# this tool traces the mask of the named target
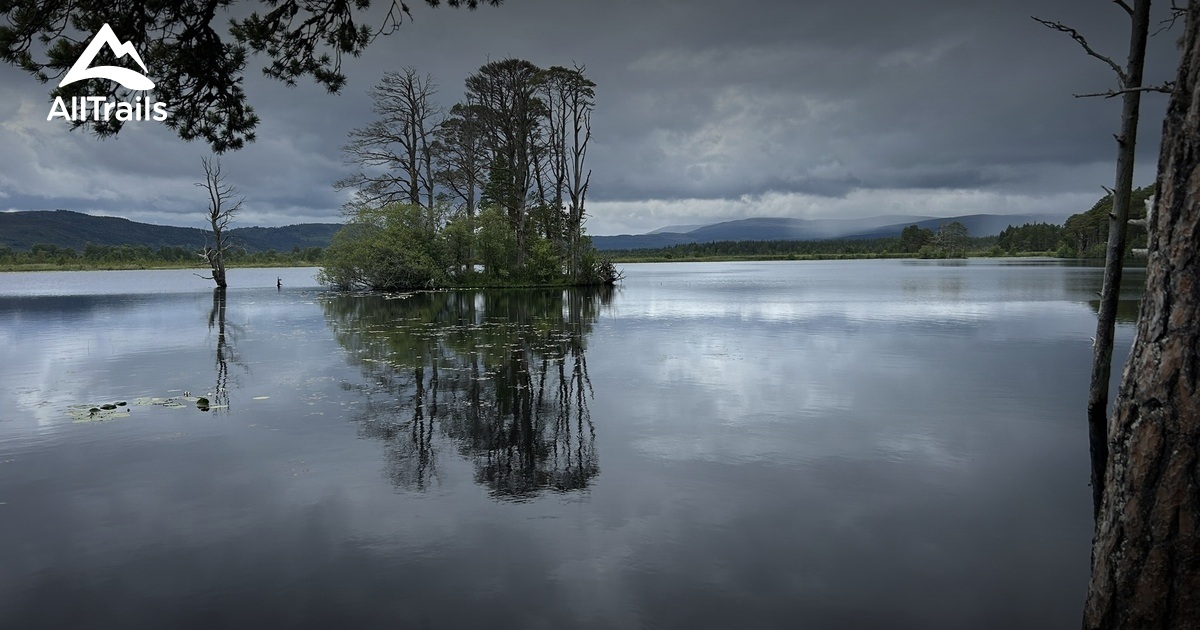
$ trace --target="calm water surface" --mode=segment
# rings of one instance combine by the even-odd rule
[[[829,262],[628,265],[626,283],[614,291],[433,292],[410,295],[340,295],[320,290],[310,269],[233,270],[224,301],[188,271],[0,273],[0,627],[515,627],[1057,628],[1077,626],[1086,585],[1091,528],[1084,412],[1099,269],[1029,261],[843,261]],[[1123,314],[1131,316],[1143,275],[1131,271]],[[1118,327],[1117,359],[1123,361],[1133,335],[1128,318]]]

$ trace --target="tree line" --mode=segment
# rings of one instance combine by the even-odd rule
[[[1109,237],[1110,219],[1114,205],[1114,195],[1109,193],[1097,201],[1088,211],[1070,216],[1063,225],[1063,234],[1059,255],[1063,257],[1092,258],[1103,258]],[[1153,197],[1154,185],[1150,185],[1131,191],[1129,217],[1134,220],[1128,224],[1124,255],[1129,256],[1132,250],[1146,247],[1147,235],[1145,225],[1136,221],[1146,219],[1146,204]]]
[[[682,244],[652,249],[614,250],[609,253],[618,261],[701,259],[738,257],[781,258],[892,257],[947,258],[1035,255],[1065,258],[1103,258],[1108,237],[1108,216],[1112,209],[1113,197],[1111,193],[1101,198],[1088,211],[1070,216],[1063,225],[1041,222],[1011,225],[995,236],[973,237],[961,222],[951,222],[941,225],[937,231],[915,225],[904,228],[898,237],[863,239],[740,241]],[[1125,249],[1126,258],[1147,245],[1147,233],[1144,222],[1136,221],[1130,224]],[[1133,219],[1144,219],[1146,204],[1153,194],[1153,185],[1133,190]]]
[[[197,261],[196,248],[179,246],[162,246],[155,248],[143,245],[101,245],[88,243],[80,252],[73,248],[50,244],[40,243],[34,245],[28,250],[19,250],[6,246],[0,246],[0,267],[11,268],[34,267],[70,267],[93,268],[130,267],[193,267]],[[253,252],[235,246],[227,252],[227,261],[238,266],[310,266],[318,264],[323,255],[323,247],[301,248],[297,246],[289,251],[270,250]]]
[[[1034,223],[1008,227],[997,236],[972,237],[967,227],[959,222],[948,222],[936,231],[916,225],[907,226],[898,237],[859,239],[736,241],[679,244],[662,248],[650,249],[615,250],[608,252],[615,260],[625,262],[744,258],[770,259],[915,257],[928,259],[979,256],[1051,255],[1060,244],[1063,228],[1052,224]]]
[[[595,86],[581,66],[541,68],[528,61],[512,58],[485,64],[465,80],[464,99],[446,110],[436,102],[437,86],[433,78],[410,67],[388,73],[370,91],[377,119],[351,131],[342,152],[354,172],[334,185],[353,194],[345,209],[349,218],[328,249],[321,280],[341,288],[402,289],[470,283],[507,284],[601,284],[614,282],[620,274],[596,253],[584,229],[591,171],[585,166],[595,102]]]

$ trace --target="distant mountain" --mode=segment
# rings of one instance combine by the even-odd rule
[[[165,226],[136,222],[117,217],[94,216],[67,210],[29,211],[0,213],[0,246],[8,246],[18,250],[27,250],[38,243],[51,244],[82,251],[88,242],[99,245],[144,245],[153,248],[176,246],[198,249],[205,241],[206,231],[195,228]],[[337,224],[311,223],[272,228],[256,227],[230,228],[229,233],[235,244],[252,252],[273,249],[277,251],[290,251],[295,247],[305,248],[314,246],[325,247],[341,225]]]
[[[694,224],[690,225],[679,225],[665,226],[646,233],[651,235],[663,233],[674,233],[683,234],[706,226],[710,224]]]
[[[649,233],[651,234],[604,236],[592,236],[593,245],[599,250],[655,249],[666,247],[679,244],[696,242],[697,240],[685,234],[671,233]]]
[[[782,240],[820,240],[840,238],[853,238],[857,239],[897,237],[904,228],[916,224],[936,231],[942,224],[957,221],[966,225],[971,236],[990,236],[998,234],[1010,225],[1018,226],[1026,223],[1045,222],[1061,224],[1065,217],[1054,215],[997,215],[981,214],[942,218],[922,216],[890,215],[856,219],[753,218],[716,223],[679,233],[667,232],[665,227],[645,235],[592,236],[593,243],[599,250],[656,249],[683,243],[700,242]],[[683,229],[691,226],[676,226]]]
[[[858,232],[875,229],[892,223],[904,221],[914,222],[932,219],[926,216],[881,216],[856,219],[808,219],[786,218],[752,218],[709,225],[686,233],[697,242],[761,240],[816,240],[841,237]]]
[[[666,231],[664,227],[649,234],[591,237],[599,250],[656,249],[684,243],[757,240],[820,240],[836,238],[874,238],[897,237],[905,227],[913,224],[936,231],[940,225],[953,221],[963,222],[972,236],[996,235],[1010,225],[1040,222],[1061,224],[1065,217],[1050,215],[995,215],[982,214],[946,218],[894,215],[855,219],[752,218],[700,226],[675,226],[676,229],[695,228],[683,233]],[[39,242],[82,251],[88,242],[100,245],[144,245],[155,249],[165,246],[200,247],[205,241],[206,232],[200,229],[140,223],[121,218],[96,216],[65,210],[0,213],[0,245],[26,251]],[[229,230],[236,244],[252,252],[269,250],[290,251],[295,247],[326,247],[341,224],[310,223],[279,227],[241,227]]]
[[[307,223],[276,227],[241,227],[233,229],[229,232],[237,245],[244,247],[250,252],[272,250],[281,251],[290,251],[297,246],[302,249],[310,247],[328,247],[332,237],[342,226],[341,224]]]

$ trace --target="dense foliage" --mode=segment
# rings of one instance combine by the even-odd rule
[[[965,258],[971,243],[968,229],[962,222],[954,221],[940,226],[938,231],[933,235],[932,241],[918,249],[918,256],[922,258]]]
[[[1047,252],[1055,251],[1059,246],[1064,234],[1063,227],[1047,223],[1033,223],[1017,227],[1011,225],[999,234],[996,245],[1008,254],[1024,253]]]
[[[535,233],[528,236],[525,264],[518,264],[516,234],[503,210],[497,206],[484,206],[474,222],[475,229],[469,229],[467,217],[452,214],[443,205],[427,208],[419,205],[392,203],[383,208],[361,208],[335,236],[324,257],[318,281],[343,289],[398,290],[447,286],[586,284],[607,284],[618,275],[610,260],[601,259],[591,247],[583,254],[584,275],[577,278],[566,274],[566,262],[549,240]]]
[[[1094,258],[1104,258],[1107,244],[1109,228],[1109,216],[1113,209],[1113,196],[1109,194],[1103,197],[1088,211],[1070,216],[1065,222],[1059,255],[1063,257]],[[1130,219],[1145,219],[1145,203],[1153,194],[1154,186],[1147,186],[1133,190],[1131,196]],[[1131,249],[1146,247],[1147,232],[1144,227],[1131,224],[1128,228],[1125,255],[1129,255]]]
[[[926,228],[922,228],[916,225],[911,225],[903,229],[900,238],[896,248],[898,252],[907,253],[917,253],[923,247],[929,246],[933,243],[934,237],[933,231]]]

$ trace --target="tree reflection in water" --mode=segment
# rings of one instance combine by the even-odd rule
[[[422,491],[437,483],[439,449],[452,448],[474,463],[475,480],[500,499],[525,500],[545,491],[571,491],[585,488],[599,470],[594,444],[595,430],[587,403],[593,396],[585,354],[586,340],[602,308],[611,302],[612,288],[561,290],[426,292],[402,295],[337,295],[323,300],[326,318],[339,342],[368,377],[363,385],[345,384],[346,389],[362,389],[366,400],[356,419],[361,434],[387,443],[387,475],[399,487]]]
[[[239,360],[234,344],[236,338],[241,331],[238,326],[226,323],[227,298],[225,289],[217,288],[213,292],[213,300],[207,323],[210,332],[216,331],[216,355],[215,359],[217,373],[210,403],[214,412],[229,409],[229,384],[230,377],[229,366],[231,362],[242,367],[242,369],[248,371],[248,367]]]

